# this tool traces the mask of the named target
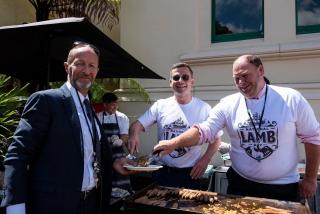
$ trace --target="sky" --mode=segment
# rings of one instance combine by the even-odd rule
[[[228,29],[234,33],[255,32],[262,30],[262,20],[263,22],[262,13],[262,1],[260,0],[216,0],[216,20],[223,26],[228,27]]]
[[[299,0],[298,3],[297,7],[298,9],[298,26],[315,25],[320,25],[320,0]]]

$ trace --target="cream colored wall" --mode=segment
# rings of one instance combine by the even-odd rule
[[[194,13],[193,9],[196,5],[194,0],[183,0],[183,5],[181,0],[135,0],[137,1],[124,0],[122,1],[121,16],[121,45],[134,56],[140,60],[149,67],[158,73],[168,78],[168,70],[172,63],[179,61],[180,54],[193,50],[194,46],[196,29],[194,29],[196,20],[194,18]],[[160,80],[148,80],[142,82],[147,87],[159,86],[160,88],[168,86],[168,81]]]
[[[120,23],[118,24],[113,26],[111,30],[109,29],[105,26],[99,25],[95,25],[110,38],[115,42],[120,45]]]
[[[122,46],[137,58],[156,72],[168,79],[168,70],[173,63],[183,61],[191,64],[195,72],[196,84],[194,94],[213,105],[217,103],[219,99],[226,95],[233,93],[235,89],[231,75],[231,68],[232,62],[238,55],[250,53],[260,55],[264,62],[266,75],[273,84],[292,87],[300,91],[310,102],[319,120],[320,118],[320,77],[319,73],[320,61],[320,34],[295,35],[295,0],[272,0],[264,1],[264,38],[232,42],[211,43],[211,0],[122,0],[121,27],[120,41]],[[168,80],[139,80],[149,93],[154,101],[171,95],[171,91],[168,87]],[[138,115],[143,113],[150,105],[134,102],[122,103],[124,111],[129,115]],[[142,137],[143,144],[152,144],[156,142],[156,132],[153,130]],[[144,151],[151,150],[151,145],[143,147]],[[227,141],[228,137],[224,135],[223,139]]]
[[[0,0],[0,26],[5,26],[10,25],[21,24],[25,22],[34,22],[35,20],[35,15],[34,10],[31,4],[26,0]]]

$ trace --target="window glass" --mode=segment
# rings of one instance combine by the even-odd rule
[[[263,36],[263,0],[212,0],[212,12],[213,16],[212,20],[213,26],[212,32],[213,32],[212,38],[213,42],[226,40],[225,41],[245,39],[255,38]]]
[[[297,20],[297,32],[300,33],[305,33],[320,32],[320,0],[296,0]]]

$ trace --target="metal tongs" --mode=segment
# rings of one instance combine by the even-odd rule
[[[162,150],[156,150],[158,151],[154,151],[151,153],[150,154],[139,157],[140,158],[147,159],[148,164],[149,164],[154,161],[158,159],[159,155]],[[126,146],[127,145],[122,144],[123,149],[126,154],[127,154],[126,158],[129,160],[130,160],[134,161],[138,159],[138,157],[133,154],[131,154]]]
[[[153,152],[147,155],[144,155],[137,158],[140,159],[145,160],[145,163],[143,163],[147,166],[149,166],[152,162],[157,161],[157,160],[159,156],[159,153],[162,151],[156,150],[158,151],[153,151]]]
[[[129,152],[129,151],[126,145],[124,144],[122,144],[122,147],[124,151],[127,155],[126,154],[126,159],[131,160],[133,161],[137,159],[137,157]]]
[[[154,161],[156,161],[159,157],[159,155],[162,150],[158,150],[154,151],[150,154],[148,156],[148,160],[149,164],[153,162]]]

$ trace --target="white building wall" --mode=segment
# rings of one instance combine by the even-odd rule
[[[10,25],[21,24],[27,22],[31,22],[35,21],[35,13],[34,13],[32,5],[28,1],[24,0],[0,0],[0,26],[5,26]]]
[[[231,71],[233,60],[240,55],[249,53],[260,55],[264,63],[266,75],[273,84],[291,87],[300,91],[310,102],[319,120],[320,118],[320,76],[319,72],[320,62],[320,34],[296,35],[295,30],[295,0],[264,0],[264,38],[233,42],[211,43],[211,0],[122,0],[121,27],[120,44],[130,53],[167,80],[139,80],[149,93],[154,101],[172,95],[169,85],[169,68],[174,62],[183,61],[189,63],[193,68],[195,73],[196,85],[194,89],[194,94],[212,105],[216,104],[221,97],[235,92]],[[134,119],[145,111],[151,105],[139,102],[121,103],[121,109]],[[154,127],[148,134],[143,135],[142,140],[143,147],[141,152],[148,152],[157,141]],[[223,140],[228,140],[227,136],[223,136]]]

